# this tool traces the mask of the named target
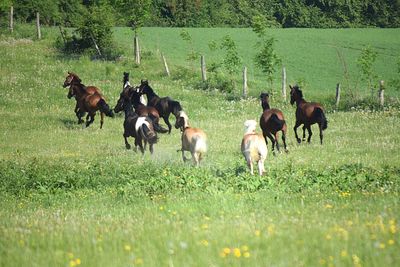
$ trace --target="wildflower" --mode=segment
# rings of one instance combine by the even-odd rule
[[[343,258],[347,257],[348,254],[346,250],[342,250],[340,254],[342,258],[343,256]]]
[[[267,230],[269,235],[273,235],[275,232],[275,225],[272,224],[268,226]]]
[[[246,250],[243,254],[244,259],[245,258],[249,258],[250,257],[250,253],[247,251]]]
[[[206,230],[207,230],[209,226],[207,225],[209,224],[202,224],[201,227],[201,229]]]
[[[377,246],[381,249],[384,249],[385,248],[385,244],[383,243],[379,243],[379,246]]]
[[[332,238],[330,234],[328,234],[324,237],[328,240],[332,240],[330,239]]]
[[[260,230],[255,230],[255,234],[257,237],[260,236],[261,232]]]
[[[241,256],[241,250],[238,248],[234,248],[233,253],[236,258],[240,258]]]
[[[137,258],[134,260],[134,264],[136,265],[140,265],[143,264],[143,259],[141,258]]]
[[[334,257],[330,255],[329,257],[328,257],[330,261],[333,261]]]
[[[247,245],[244,245],[241,247],[242,251],[248,251],[249,249]]]
[[[161,206],[160,205],[159,210],[163,211],[161,210],[164,210],[164,208],[165,207]]]
[[[333,206],[329,204],[326,204],[325,207],[326,209],[330,209],[334,207]]]
[[[226,247],[223,249],[223,253],[226,254],[230,254],[231,253],[231,249]]]
[[[124,245],[124,250],[126,251],[130,251],[131,250],[131,246],[129,245]]]
[[[361,266],[360,262],[360,258],[355,254],[352,255],[353,264],[356,266]]]
[[[75,261],[76,265],[80,265],[81,263],[81,261],[78,257]]]
[[[75,267],[76,266],[76,262],[73,260],[72,259],[69,263],[69,266],[71,267]]]
[[[395,243],[394,240],[390,239],[389,241],[388,239],[388,244],[391,245],[393,245]]]
[[[397,231],[396,225],[392,224],[391,224],[389,228],[390,232],[393,234],[395,234]]]
[[[207,247],[209,244],[210,243],[206,240],[201,240],[201,243],[202,245]]]

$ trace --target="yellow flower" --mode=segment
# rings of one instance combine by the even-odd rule
[[[330,261],[333,261],[334,257],[332,256],[330,256],[328,257]]]
[[[326,204],[325,207],[326,209],[330,209],[334,207],[333,206],[329,204]]]
[[[391,245],[393,245],[395,243],[394,240],[390,239],[392,240],[388,240],[388,244]]]
[[[328,234],[324,237],[328,240],[330,240],[332,238],[330,234]]]
[[[255,230],[255,234],[257,237],[260,236],[261,232],[260,230]]]
[[[81,261],[78,257],[75,261],[76,265],[80,265],[81,263]]]
[[[396,224],[395,223],[395,221],[396,220],[393,219],[389,220],[389,224],[392,225]]]
[[[391,233],[394,234],[397,232],[396,225],[392,224],[391,224],[389,228]]]
[[[129,245],[124,245],[125,252],[126,251],[130,251],[131,250],[131,246]]]
[[[248,251],[249,249],[247,245],[244,245],[241,247],[242,251]]]
[[[209,226],[207,225],[209,224],[202,224],[201,227],[201,229],[206,230],[207,230]]]
[[[223,253],[226,254],[226,255],[231,253],[231,249],[226,247],[223,249]]]
[[[276,225],[272,224],[268,226],[267,230],[269,235],[273,235],[275,232],[275,226]]]
[[[143,259],[141,258],[137,258],[134,260],[134,264],[136,265],[140,265],[143,264]]]
[[[247,251],[246,250],[243,254],[243,257],[248,258],[250,257],[250,253]]]
[[[159,210],[163,211],[161,210],[164,210],[164,208],[165,207],[161,206],[160,205]]]
[[[240,258],[241,256],[241,252],[239,248],[234,248],[233,252],[235,257]]]
[[[384,249],[386,247],[384,243],[380,243],[379,246],[380,249]]]
[[[340,257],[347,257],[348,254],[346,250],[342,250],[340,255],[342,256]]]
[[[76,262],[73,260],[72,259],[69,263],[69,266],[71,267],[75,267],[76,266]]]
[[[208,246],[209,244],[210,243],[206,240],[201,240],[201,244],[205,246]]]
[[[222,250],[219,255],[221,256],[219,257],[225,258],[226,256],[226,255]]]

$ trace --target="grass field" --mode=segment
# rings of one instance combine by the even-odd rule
[[[353,77],[357,77],[354,62],[363,46],[371,45],[380,52],[375,71],[386,80],[396,78],[395,62],[399,54],[398,29],[358,29],[346,30],[282,29],[271,30],[278,43],[277,49],[287,63],[289,82],[306,81],[305,98],[326,103],[329,124],[325,134],[324,145],[320,147],[316,133],[309,145],[295,143],[293,129],[295,108],[274,96],[271,105],[284,111],[289,129],[288,138],[289,154],[269,155],[266,164],[267,174],[262,177],[250,176],[239,148],[243,132],[243,122],[248,118],[258,119],[262,109],[256,97],[264,87],[261,74],[254,70],[251,61],[253,51],[245,52],[255,41],[255,35],[248,29],[190,29],[198,51],[205,52],[209,63],[222,57],[207,50],[208,41],[228,33],[237,40],[240,53],[249,65],[251,98],[244,99],[214,91],[193,89],[192,80],[178,79],[173,71],[189,64],[185,60],[186,46],[179,38],[180,29],[144,28],[142,34],[144,56],[142,66],[133,64],[130,29],[120,28],[115,30],[117,43],[126,49],[126,57],[116,62],[91,61],[88,57],[70,58],[59,54],[52,46],[56,29],[44,29],[45,41],[0,37],[0,135],[0,266],[319,266],[395,266],[400,264],[399,247],[400,123],[399,90],[386,91],[394,106],[386,106],[384,110],[366,108],[342,109],[336,112],[332,108],[335,84],[342,79],[342,71],[333,46],[338,44],[346,56]],[[77,125],[73,110],[75,102],[66,98],[67,90],[61,87],[68,70],[78,73],[86,85],[95,85],[101,88],[111,106],[115,105],[121,89],[123,71],[130,71],[133,84],[146,77],[159,96],[168,95],[180,101],[189,116],[191,125],[203,128],[209,137],[209,151],[200,169],[181,162],[180,153],[176,152],[180,145],[180,133],[174,129],[171,135],[161,135],[153,155],[141,155],[125,149],[122,134],[123,115],[105,119],[104,129],[99,130],[99,118],[86,130]],[[170,62],[173,79],[164,76],[158,52],[162,51]],[[367,90],[361,91],[360,95],[369,95]],[[278,89],[279,79],[278,74],[275,83]]]

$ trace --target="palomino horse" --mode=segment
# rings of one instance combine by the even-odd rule
[[[96,93],[101,95],[102,94],[99,88],[98,88],[94,86],[85,86],[81,83],[81,79],[75,73],[69,72],[68,71],[68,75],[65,80],[63,86],[65,88],[69,86],[71,87],[74,86],[84,86],[87,94],[94,94]],[[78,124],[83,123],[82,117],[83,117],[85,112],[79,110],[78,100],[77,96],[75,96],[76,100],[76,105],[74,111],[78,119]],[[70,97],[68,93],[68,98],[69,98],[73,97],[71,95]]]
[[[133,137],[135,140],[135,148],[136,152],[138,145],[143,155],[147,143],[149,143],[149,148],[151,153],[153,153],[153,146],[157,141],[157,135],[153,128],[153,122],[149,116],[140,116],[133,111],[133,107],[131,102],[129,98],[121,97],[118,101],[117,105],[114,110],[117,112],[124,110],[125,115],[124,126],[124,131],[123,135],[125,142],[126,149],[130,149],[132,147],[128,142],[128,137]],[[142,145],[144,141],[144,146]]]
[[[295,135],[298,143],[301,143],[301,139],[297,136],[297,128],[303,124],[303,141],[305,141],[305,131],[307,128],[309,136],[307,140],[309,144],[311,139],[312,134],[311,127],[312,124],[318,123],[320,134],[320,143],[323,144],[323,130],[327,129],[327,120],[324,113],[324,109],[322,105],[318,103],[312,102],[308,102],[304,100],[302,92],[297,85],[293,86],[293,87],[289,85],[291,89],[290,96],[291,94],[291,98],[290,102],[292,106],[295,102],[297,107],[296,112],[296,122],[294,128]]]
[[[112,111],[109,107],[102,95],[98,93],[88,94],[85,86],[78,81],[74,80],[69,89],[68,98],[75,96],[77,101],[78,109],[79,116],[77,113],[78,118],[82,117],[85,112],[89,113],[86,118],[86,127],[88,127],[94,120],[97,111],[100,111],[101,118],[100,123],[100,128],[101,130],[104,122],[104,114],[109,117],[113,117],[114,115]]]
[[[278,109],[271,109],[269,103],[269,93],[261,93],[260,96],[261,104],[263,109],[263,113],[260,118],[260,126],[262,130],[264,138],[266,143],[268,144],[267,137],[271,140],[272,144],[272,151],[274,155],[275,153],[274,149],[275,145],[279,152],[278,133],[280,131],[282,131],[282,139],[284,146],[285,152],[288,152],[286,144],[286,138],[287,126],[285,121],[284,116],[282,111]]]
[[[125,101],[129,101],[135,110],[136,113],[140,116],[149,116],[152,120],[154,125],[153,125],[155,130],[160,133],[165,133],[169,131],[163,128],[159,124],[159,119],[160,117],[158,111],[153,107],[146,106],[141,103],[140,98],[140,94],[136,91],[139,90],[128,85],[122,90],[120,97],[114,109],[117,113],[123,110],[123,106]]]
[[[152,106],[152,107],[156,108],[160,115],[168,126],[168,133],[170,133],[172,127],[169,121],[169,117],[172,112],[177,119],[181,110],[182,112],[182,108],[179,102],[173,100],[169,97],[165,97],[161,98],[157,95],[149,85],[147,80],[141,80],[141,84],[139,87],[139,93],[146,95],[148,100],[148,106]]]

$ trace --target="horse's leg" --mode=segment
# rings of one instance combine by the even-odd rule
[[[247,160],[247,164],[250,169],[251,176],[252,175],[254,175],[253,166],[253,164],[251,159],[250,156]]]
[[[282,129],[282,139],[284,146],[285,152],[288,153],[288,151],[286,143],[286,131],[283,131]]]
[[[303,143],[306,139],[306,134],[305,133],[306,129],[306,125],[304,124],[302,128],[303,132],[302,142],[303,140]]]
[[[102,112],[100,112],[100,128],[101,130],[104,122],[104,113]]]
[[[185,163],[187,161],[187,157],[186,159],[183,148],[181,151],[182,153],[182,158]]]
[[[144,150],[142,142],[142,139],[139,137],[135,139],[135,143],[136,147],[139,146],[141,153],[144,154]]]
[[[149,147],[150,152],[152,155],[154,151],[153,148],[153,144],[150,144]]]
[[[293,129],[294,129],[295,136],[297,141],[300,145],[301,142],[301,139],[299,138],[297,133],[297,129],[301,124],[300,122],[296,120],[296,121],[295,125]]]
[[[274,156],[275,154],[275,150],[274,152],[275,146],[275,140],[273,136],[269,131],[267,134],[267,137],[271,140],[272,144],[272,152]]]
[[[131,146],[128,142],[128,138],[129,136],[124,133],[123,135],[125,143],[126,149],[131,149]]]
[[[264,168],[264,160],[260,159],[258,162],[258,165],[259,175],[262,176],[264,171],[265,171]]]
[[[166,124],[167,124],[168,128],[168,132],[170,135],[172,127],[169,121],[169,116],[163,116],[163,119]]]
[[[322,146],[323,143],[323,135],[322,124],[320,123],[318,124],[319,128],[320,136],[320,142]]]
[[[277,150],[279,152],[280,151],[280,147],[278,141],[278,132],[276,132],[274,136],[275,141]]]
[[[311,127],[311,125],[307,125],[308,135],[309,133],[308,137],[307,142],[310,143],[312,134]]]
[[[197,152],[193,152],[191,153],[193,162],[196,167],[200,166],[199,165],[199,159],[198,154]]]
[[[89,113],[87,117],[86,126],[87,127],[92,123],[93,123],[95,115],[97,114],[94,113]],[[88,122],[88,117],[90,117],[90,119]]]

